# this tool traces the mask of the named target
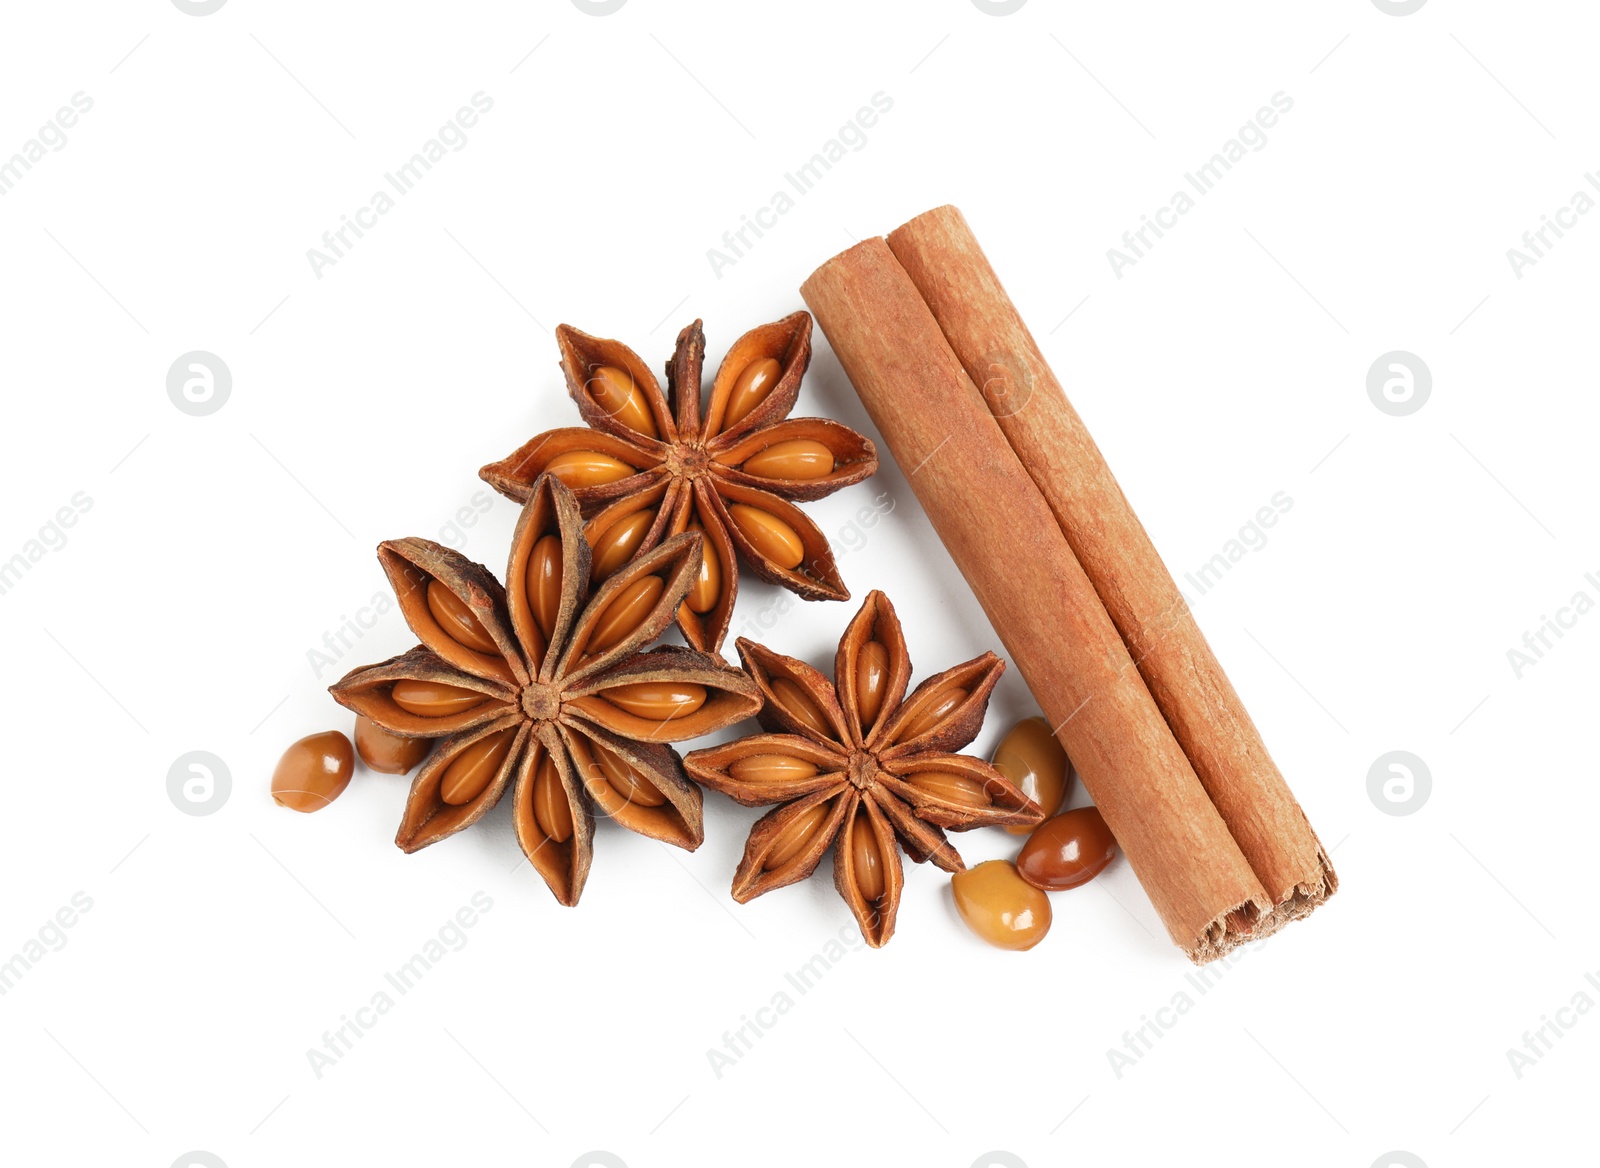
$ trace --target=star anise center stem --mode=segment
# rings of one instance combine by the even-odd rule
[[[875,756],[865,751],[854,751],[850,756],[846,773],[851,783],[859,790],[868,791],[874,788],[879,767]]]
[[[711,458],[705,446],[697,441],[685,441],[671,446],[664,460],[664,465],[674,477],[692,480],[706,474],[711,464]]]
[[[521,696],[521,709],[532,721],[553,721],[560,711],[561,697],[559,689],[554,686],[534,682],[523,688]]]

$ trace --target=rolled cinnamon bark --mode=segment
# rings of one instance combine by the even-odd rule
[[[1010,444],[1033,479],[1121,635],[1161,711],[1235,840],[1274,902],[1273,913],[1255,925],[1259,937],[1312,910],[1336,890],[1337,879],[1325,852],[1143,527],[957,208],[947,205],[919,216],[888,235],[888,244],[938,322],[941,332],[975,383]]]
[[[1271,902],[1162,717],[1110,618],[1046,503],[942,334],[931,312],[882,238],[872,238],[827,261],[801,287],[806,300],[924,509],[1053,726],[1175,942],[1198,964],[1213,959],[1251,936],[1255,923]]]

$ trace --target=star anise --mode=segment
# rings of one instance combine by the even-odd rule
[[[991,652],[929,678],[907,697],[911,666],[900,624],[887,597],[874,590],[848,627],[837,650],[833,683],[810,665],[740,637],[735,644],[766,702],[758,718],[769,732],[691,753],[684,760],[689,776],[750,806],[781,804],[754,824],[733,882],[733,897],[740,902],[809,877],[835,840],[834,882],[871,946],[882,946],[893,934],[904,879],[896,842],[918,863],[929,859],[948,872],[960,872],[965,866],[942,829],[964,831],[978,826],[1038,823],[1044,812],[990,763],[954,752],[975,738],[1005,663]]]
[[[499,801],[514,778],[513,817],[519,845],[562,904],[577,904],[590,867],[596,809],[634,831],[693,851],[703,840],[702,793],[686,780],[677,754],[667,745],[730,725],[755,713],[761,698],[750,678],[706,654],[675,646],[639,651],[665,631],[692,585],[702,555],[698,533],[677,535],[620,569],[590,595],[590,556],[577,503],[563,483],[547,475],[533,484],[514,534],[504,589],[485,567],[427,539],[404,539],[382,543],[378,553],[408,624],[423,644],[394,659],[354,671],[330,689],[338,701],[394,734],[445,738],[413,780],[396,843],[410,853],[472,825]]]
[[[568,389],[588,427],[554,429],[535,436],[508,457],[481,469],[481,477],[510,498],[523,502],[534,479],[548,470],[571,486],[587,520],[585,533],[593,547],[596,579],[604,578],[631,557],[686,529],[699,528],[707,535],[699,575],[677,617],[685,639],[694,648],[718,653],[728,630],[737,591],[737,554],[759,578],[788,588],[807,599],[849,599],[826,537],[794,502],[817,499],[874,474],[878,460],[873,442],[838,422],[816,418],[788,419],[811,356],[811,317],[801,312],[747,332],[733,345],[718,370],[702,418],[701,383],[705,341],[700,320],[680,331],[665,393],[646,365],[628,346],[561,325],[556,333]]]

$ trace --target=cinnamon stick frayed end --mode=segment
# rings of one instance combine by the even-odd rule
[[[1317,856],[1321,871],[1320,878],[1296,885],[1263,911],[1262,906],[1252,903],[1243,904],[1220,915],[1191,946],[1183,947],[1186,955],[1199,966],[1219,958],[1242,946],[1271,936],[1292,922],[1306,917],[1338,889],[1337,875],[1318,844]]]

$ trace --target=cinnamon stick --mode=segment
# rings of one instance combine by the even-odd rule
[[[872,238],[827,261],[801,287],[806,300],[924,509],[1053,726],[1175,942],[1198,964],[1213,959],[1250,936],[1255,920],[1271,908],[1269,899],[1160,713],[1109,616],[1046,503],[939,329],[938,323],[883,238]]]
[[[937,320],[944,337],[974,381],[983,387],[983,399],[1045,500],[1118,629],[1163,715],[1243,854],[1273,900],[1273,912],[1254,927],[1259,937],[1312,910],[1336,890],[1338,880],[1317,838],[1150,539],[958,209],[947,205],[919,216],[888,235],[889,246]]]

